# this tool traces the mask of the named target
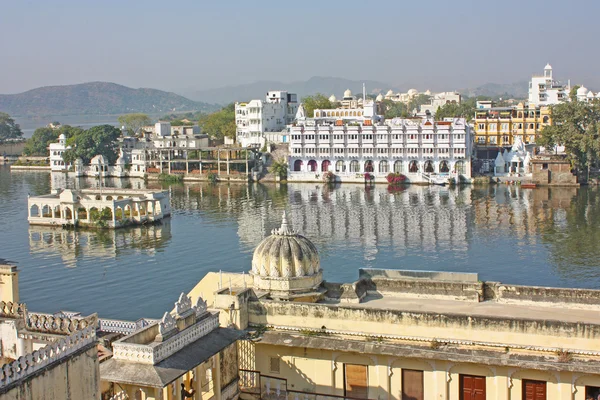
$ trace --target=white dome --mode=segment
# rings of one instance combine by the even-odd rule
[[[254,277],[254,285],[255,289],[280,292],[303,292],[316,289],[322,282],[322,271],[320,267],[320,261],[317,249],[311,241],[288,227],[286,215],[284,211],[281,228],[273,230],[271,235],[264,239],[256,248],[253,255],[251,273]]]
[[[335,95],[332,94],[329,98],[329,101],[332,102],[337,102],[337,97],[336,99]]]
[[[388,90],[388,93],[387,91],[386,96],[393,96],[394,94],[392,90]]]
[[[428,95],[431,95],[431,91],[430,90],[426,90],[427,91],[423,94],[430,96]]]
[[[61,140],[66,140],[66,136],[64,134],[60,134],[58,139]]]
[[[547,63],[544,69],[546,70],[550,69],[551,70],[552,68],[550,64],[548,63]]]
[[[581,86],[581,87],[577,89],[577,96],[586,96],[589,90],[583,86]]]
[[[376,97],[376,101],[381,102],[379,101],[383,101],[383,99],[384,99],[382,94],[380,94]]]
[[[415,96],[419,93],[416,89],[412,88],[414,89],[409,89],[408,92],[407,92],[409,96]]]
[[[347,89],[344,93],[344,98],[348,97],[352,97],[352,91],[351,93],[350,89]]]
[[[589,91],[587,94],[587,98],[594,98],[594,95],[592,91]]]

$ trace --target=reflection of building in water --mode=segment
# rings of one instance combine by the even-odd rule
[[[76,267],[79,259],[84,258],[115,258],[125,251],[130,250],[136,253],[153,254],[159,249],[167,246],[171,238],[170,220],[166,219],[160,225],[139,226],[116,231],[112,230],[91,231],[69,230],[40,226],[29,226],[29,241],[31,253],[60,255],[65,265],[69,267]]]
[[[522,189],[516,186],[508,186],[500,185],[484,189],[479,196],[478,190],[474,190],[474,199],[473,204],[475,216],[476,229],[489,229],[499,232],[506,231],[507,235],[515,233],[519,239],[527,238],[531,244],[535,244],[538,233],[547,225],[560,226],[564,225],[566,220],[566,210],[571,204],[573,197],[577,195],[577,188],[540,188],[533,190]]]
[[[62,189],[73,189],[78,190],[86,188],[94,188],[98,187],[124,189],[145,189],[146,187],[144,180],[123,178],[111,178],[105,177],[101,179],[94,177],[76,177],[72,174],[60,173],[50,174],[51,180],[51,190]]]
[[[343,185],[333,190],[329,190],[308,185],[290,187],[291,213],[291,222],[305,234],[319,241],[346,241],[363,243],[366,260],[372,260],[380,247],[392,245],[396,252],[403,254],[405,250],[412,248],[421,248],[426,251],[436,251],[440,246],[466,250],[470,200],[469,189],[455,190],[433,187],[412,186],[402,193],[390,194],[386,188],[374,187],[367,190],[361,185]]]
[[[411,186],[405,192],[390,194],[385,187],[376,186],[366,191],[363,185],[343,185],[330,190],[320,185],[288,184],[289,205],[285,202],[268,204],[264,207],[256,206],[261,200],[256,193],[249,193],[250,201],[240,202],[238,234],[242,243],[248,246],[255,247],[279,221],[281,209],[287,207],[291,223],[304,235],[312,237],[316,243],[326,246],[336,243],[347,243],[361,247],[366,260],[373,260],[381,247],[392,247],[398,255],[404,255],[406,250],[419,249],[434,251],[445,248],[463,251],[467,249],[467,239],[470,216],[470,188],[458,190],[433,187]]]

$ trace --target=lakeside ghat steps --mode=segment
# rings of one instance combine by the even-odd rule
[[[171,214],[169,194],[167,191],[159,191],[107,188],[72,190],[70,189],[56,190],[46,195],[28,197],[28,222],[32,225],[63,226],[82,226],[96,228],[108,228],[113,229],[133,225],[158,222]]]

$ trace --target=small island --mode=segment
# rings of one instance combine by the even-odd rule
[[[82,227],[114,229],[133,225],[155,223],[170,215],[170,203],[168,191],[154,191],[110,188],[101,189],[91,189],[75,190],[67,189],[54,191],[50,194],[39,196],[29,196],[28,201],[28,220],[31,225],[40,225],[70,227]]]

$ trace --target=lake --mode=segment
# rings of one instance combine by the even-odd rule
[[[76,188],[97,186],[95,179],[77,179],[44,172],[11,172],[7,166],[0,166],[0,257],[19,265],[21,298],[31,311],[46,312],[65,310],[87,313],[98,312],[101,317],[126,319],[157,318],[171,308],[181,292],[190,290],[208,271],[250,271],[253,252],[258,243],[280,224],[282,211],[286,209],[292,226],[313,241],[319,250],[325,280],[337,282],[354,282],[361,267],[478,272],[481,279],[518,284],[588,288],[600,288],[600,196],[598,188],[539,188],[534,190],[504,185],[484,187],[465,186],[454,188],[413,186],[391,191],[385,186],[343,185],[332,188],[318,184],[230,184],[189,184],[164,187],[170,191],[173,216],[160,225],[112,231],[66,231],[59,228],[29,227],[27,221],[27,196],[48,193],[52,188],[65,187]],[[103,185],[140,188],[147,187],[142,180],[107,180]],[[160,184],[147,185],[156,189]]]

